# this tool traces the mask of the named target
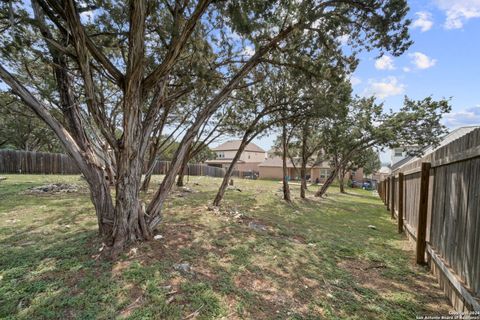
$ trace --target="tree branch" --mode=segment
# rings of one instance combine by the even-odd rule
[[[77,164],[83,172],[87,172],[87,163],[82,155],[82,151],[70,134],[58,120],[49,113],[48,109],[35,98],[31,92],[27,89],[0,64],[0,77],[12,90],[15,94],[21,98],[23,102],[35,112],[56,134],[69,154],[73,157]]]
[[[195,10],[183,29],[179,36],[174,38],[162,63],[143,80],[144,89],[148,90],[155,86],[155,83],[170,71],[173,67],[190,36],[193,32],[198,21],[204,13],[210,4],[212,0],[199,0]]]

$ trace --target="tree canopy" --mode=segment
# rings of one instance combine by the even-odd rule
[[[255,75],[267,66],[293,70],[313,78],[345,80],[346,75],[356,67],[359,50],[377,50],[382,54],[386,52],[396,56],[402,54],[411,44],[408,33],[407,5],[405,0],[260,1],[216,1],[210,0],[182,1],[132,0],[124,2],[105,0],[33,0],[0,2],[0,77],[7,87],[55,133],[64,148],[76,162],[89,184],[97,215],[100,233],[115,256],[131,241],[149,239],[162,219],[162,208],[178,174],[203,128],[223,108],[233,106],[232,97],[239,90],[264,82]],[[166,124],[182,129],[168,172],[149,204],[144,204],[140,197],[141,181],[147,155],[156,137],[165,136]],[[105,173],[114,181],[116,196],[112,199]],[[340,39],[346,36],[350,54],[345,55]],[[331,70],[346,70],[339,75]],[[157,150],[149,154],[155,158]]]

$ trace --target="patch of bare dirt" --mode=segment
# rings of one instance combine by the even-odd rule
[[[351,274],[357,283],[363,287],[376,291],[385,296],[386,295],[402,292],[408,293],[412,295],[417,299],[422,299],[425,308],[429,313],[442,314],[448,314],[452,309],[447,300],[444,296],[442,291],[438,286],[434,277],[428,274],[424,274],[417,272],[411,275],[407,275],[402,281],[395,280],[382,275],[383,270],[389,267],[381,263],[358,260],[345,260],[337,264],[338,266]]]
[[[142,304],[144,301],[144,291],[140,288],[138,286],[132,285],[129,285],[123,289],[129,290],[128,291],[128,301],[132,302],[124,308],[119,314],[118,317],[122,319],[125,318],[129,317],[135,310],[142,306]]]

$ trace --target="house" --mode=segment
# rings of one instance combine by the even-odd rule
[[[359,167],[361,168],[353,169],[349,172],[346,174],[345,179],[354,181],[358,183],[362,183],[364,179],[364,174],[363,167]]]
[[[283,162],[281,157],[277,156],[271,156],[260,164],[258,165],[259,171],[259,177],[262,179],[282,179],[283,175]],[[328,161],[324,161],[319,164],[315,164],[311,163],[307,164],[307,178],[314,182],[318,178],[319,182],[321,183],[325,181],[331,173],[331,169]],[[300,180],[300,162],[295,161],[295,165],[290,159],[287,159],[288,177],[292,180]]]
[[[382,166],[380,169],[372,174],[372,180],[379,182],[384,180],[391,174],[391,170],[390,168],[386,166]]]
[[[432,153],[443,146],[448,144],[453,141],[458,139],[476,129],[480,127],[480,126],[464,126],[453,130],[449,133],[444,136],[441,140],[437,146],[429,146],[425,147],[421,150],[422,152],[422,157],[412,156],[408,156],[391,166],[391,171],[394,172],[398,171],[401,167],[405,166],[427,155]]]
[[[258,172],[258,165],[264,161],[267,157],[267,153],[260,147],[253,143],[249,143],[244,150],[235,166],[234,170],[245,171],[253,171]],[[204,161],[209,166],[224,168],[228,168],[230,165],[241,144],[241,140],[230,140],[212,149],[216,155],[216,159]]]
[[[282,179],[283,173],[283,162],[281,157],[272,155],[269,155],[268,159],[267,159],[259,165],[259,177],[262,179]],[[313,182],[318,180],[319,183],[324,183],[332,171],[329,161],[323,161],[320,163],[312,163],[307,164],[307,179]],[[295,163],[294,163],[289,159],[287,159],[288,178],[291,180],[300,180],[300,169],[301,165],[299,159],[294,159]],[[361,184],[364,180],[364,175],[363,168],[356,168],[345,173],[345,181],[354,181]]]
[[[391,161],[390,165],[392,166],[399,162],[408,157],[408,153],[411,151],[414,151],[418,149],[418,146],[403,146],[392,149],[391,150]]]

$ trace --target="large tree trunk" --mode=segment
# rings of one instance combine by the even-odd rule
[[[162,220],[162,208],[164,203],[167,198],[170,191],[175,183],[175,179],[180,169],[185,156],[186,157],[190,147],[201,125],[201,118],[198,118],[196,123],[187,131],[179,145],[173,157],[170,167],[161,184],[147,208],[147,212],[149,217],[147,223],[150,230],[153,230]]]
[[[306,168],[308,160],[307,150],[308,130],[308,122],[306,122],[303,128],[302,133],[302,138],[301,159],[301,164],[300,175],[301,177],[300,196],[302,199],[306,199],[307,181],[306,174],[307,170]]]
[[[158,161],[157,158],[157,154],[158,150],[156,144],[151,144],[149,150],[149,156],[144,173],[144,179],[142,184],[141,189],[143,192],[147,192],[149,187],[150,182],[156,165]]]
[[[188,163],[190,159],[190,152],[188,152],[183,161],[180,169],[178,174],[177,181],[176,185],[179,187],[183,187],[184,185],[184,178],[185,172],[188,166]]]
[[[146,6],[144,1],[130,1],[128,58],[126,70],[122,110],[124,115],[122,126],[122,137],[118,145],[117,162],[116,198],[113,236],[114,240],[112,254],[114,258],[123,251],[127,244],[139,240],[149,239],[152,235],[145,221],[144,207],[141,203],[139,198],[144,157],[152,129],[152,122],[148,121],[142,122],[141,107],[144,103],[143,90],[145,37],[145,26]],[[146,119],[153,119],[147,112]]]
[[[302,160],[301,168],[300,170],[301,180],[300,193],[300,197],[303,199],[307,198],[306,197],[307,184],[306,171],[307,173],[306,166],[306,162]]]
[[[156,157],[155,157],[151,159],[147,165],[147,169],[145,173],[144,179],[142,184],[141,189],[143,192],[147,192],[149,187],[150,181],[151,183],[151,178],[153,174],[155,167],[158,161],[157,161]]]
[[[288,174],[287,159],[288,150],[287,131],[286,125],[283,125],[282,136],[282,147],[283,151],[282,154],[282,164],[283,180],[282,178],[283,186],[283,199],[288,202],[291,202],[291,197],[290,190],[287,178]]]
[[[252,138],[251,136],[249,139],[249,133],[246,133],[243,137],[240,145],[226,172],[224,176],[221,184],[214,200],[213,203],[214,206],[219,206],[223,198],[235,166],[239,159],[240,159],[241,155]]]
[[[128,243],[150,239],[152,235],[152,231],[148,227],[145,218],[145,206],[141,202],[139,194],[142,169],[142,160],[138,157],[130,160],[126,153],[121,155],[117,164],[118,168],[117,174],[115,212],[113,236],[114,240],[112,253],[114,257],[123,250]]]
[[[114,207],[110,190],[110,183],[105,178],[104,172],[99,168],[92,168],[87,172],[83,172],[84,177],[85,177],[90,188],[90,197],[95,209],[99,231],[99,235],[103,238],[104,243],[108,246],[112,246],[113,244]]]
[[[345,190],[345,168],[341,168],[338,173],[339,184],[339,188],[341,193],[346,193]]]
[[[335,176],[336,178],[338,172],[338,168],[334,168],[330,175],[325,182],[321,187],[316,193],[315,196],[318,197],[322,197],[326,192],[335,179]]]

